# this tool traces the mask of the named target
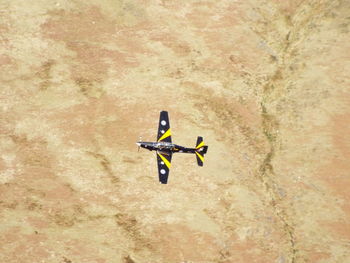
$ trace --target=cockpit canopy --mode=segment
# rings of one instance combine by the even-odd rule
[[[174,148],[175,145],[171,143],[167,142],[158,142],[155,144],[155,148],[156,147],[160,149],[167,149],[172,150],[170,149]]]

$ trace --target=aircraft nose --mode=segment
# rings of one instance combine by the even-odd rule
[[[136,145],[140,147],[141,145],[141,143],[137,142]]]

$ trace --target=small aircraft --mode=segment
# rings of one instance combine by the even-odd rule
[[[177,145],[172,143],[170,126],[169,119],[167,111],[160,111],[160,117],[158,131],[157,142],[144,142],[140,140],[136,143],[140,149],[140,147],[147,149],[151,151],[157,151],[157,157],[159,180],[161,184],[167,184],[169,172],[171,166],[171,162],[172,154],[177,152],[182,153],[189,153],[196,154],[197,162],[199,166],[203,166],[204,156],[207,152],[208,146],[204,145],[203,137],[198,136],[195,148],[189,148]]]

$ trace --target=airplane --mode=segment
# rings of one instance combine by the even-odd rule
[[[157,142],[144,142],[140,139],[136,144],[138,147],[138,149],[143,148],[147,149],[151,151],[156,151],[157,153],[158,172],[159,178],[159,182],[163,184],[167,184],[170,169],[171,165],[172,153],[189,153],[196,154],[197,163],[199,166],[203,166],[204,156],[207,152],[208,146],[204,145],[203,137],[198,136],[195,148],[189,148],[178,145],[172,143],[171,133],[169,119],[167,111],[161,111],[160,116],[158,129]]]

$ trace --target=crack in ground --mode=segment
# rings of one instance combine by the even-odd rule
[[[328,13],[333,7],[337,5],[338,1],[334,1],[330,6],[328,1],[303,1],[297,8],[302,12],[295,11],[296,20],[293,19],[294,17],[288,17],[286,25],[285,37],[281,39],[279,53],[280,63],[264,85],[261,104],[262,114],[261,112],[263,132],[269,143],[270,149],[260,167],[259,172],[259,177],[263,184],[266,192],[270,200],[269,202],[283,226],[283,231],[287,234],[290,247],[289,254],[290,262],[293,263],[297,262],[298,249],[296,248],[295,231],[291,221],[287,214],[287,210],[281,205],[282,199],[278,193],[278,186],[275,179],[276,175],[272,163],[272,161],[275,155],[276,143],[278,143],[278,122],[275,115],[273,115],[272,110],[267,109],[267,105],[273,106],[277,98],[282,97],[288,83],[288,74],[290,78],[296,77],[297,72],[290,68],[298,53],[297,44],[304,41],[312,33],[310,25],[316,26],[317,18]],[[262,28],[262,32],[255,32],[260,36],[264,36],[263,40],[268,41],[269,37],[269,28]],[[272,31],[278,32],[278,27],[274,27],[275,19],[271,20],[267,18],[274,29]],[[284,19],[283,14],[279,14],[279,19]],[[304,12],[304,9],[312,10],[312,12]]]
[[[266,154],[265,158],[260,167],[258,176],[265,188],[266,193],[269,198],[269,203],[283,226],[283,230],[288,237],[288,241],[290,245],[289,254],[289,258],[291,263],[297,262],[298,249],[296,248],[295,231],[290,219],[287,214],[286,208],[281,205],[282,199],[278,193],[278,186],[275,180],[276,176],[272,162],[275,155],[276,144],[278,141],[278,122],[272,111],[267,109],[267,105],[273,105],[277,98],[281,97],[287,83],[286,77],[290,74],[291,77],[295,76],[296,72],[290,72],[289,70],[297,53],[297,46],[298,42],[302,42],[310,33],[308,25],[316,22],[314,18],[316,14],[326,13],[331,8],[327,5],[328,1],[322,1],[318,2],[312,1],[302,1],[297,9],[300,10],[312,8],[313,12],[309,12],[295,21],[290,16],[286,17],[282,14],[278,14],[278,17],[271,20],[268,16],[263,16],[265,21],[269,21],[268,25],[272,25],[272,29],[263,27],[259,30],[252,30],[266,42],[269,43],[269,32],[278,32],[286,37],[282,38],[279,44],[280,63],[264,85],[261,106],[262,126],[264,135],[267,139],[271,149]],[[286,30],[286,35],[279,31],[275,24],[277,20],[285,20]],[[275,43],[273,33],[271,36],[273,40],[271,43]],[[298,11],[295,11],[295,16],[298,15]],[[260,14],[264,15],[260,9]]]
[[[268,114],[266,108],[262,102],[262,109],[263,131],[270,145],[270,150],[267,154],[259,170],[259,177],[263,184],[268,195],[270,199],[270,205],[272,206],[275,213],[282,223],[284,232],[288,235],[288,240],[290,244],[290,253],[291,263],[296,263],[297,253],[294,231],[293,226],[292,226],[285,210],[280,204],[281,198],[278,194],[278,188],[276,183],[273,178],[276,177],[273,167],[271,163],[273,158],[275,154],[275,144],[277,137],[277,132],[278,123],[272,115]]]

